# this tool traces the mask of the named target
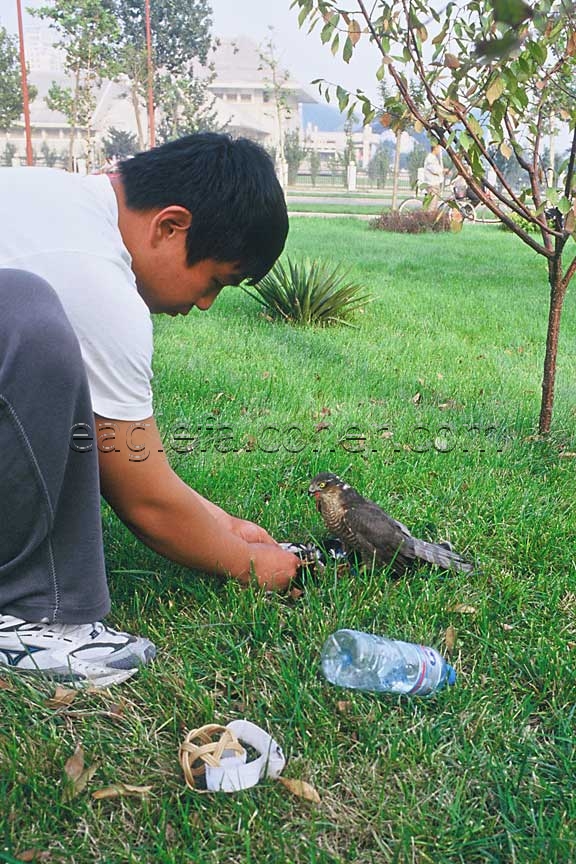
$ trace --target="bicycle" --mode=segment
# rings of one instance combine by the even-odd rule
[[[401,214],[406,214],[424,210],[435,213],[440,218],[447,212],[452,219],[455,211],[459,212],[463,220],[474,222],[476,219],[476,213],[475,206],[467,199],[457,199],[456,196],[439,200],[437,208],[433,211],[429,209],[430,200],[428,196],[421,198],[415,196],[406,199],[399,205],[398,212]]]
[[[464,221],[476,222],[484,224],[496,224],[500,221],[480,200],[475,203],[466,196],[458,197],[453,189],[453,193],[449,198],[441,198],[435,211],[440,219],[444,213],[448,213],[449,217],[454,219],[454,213],[458,212]],[[403,200],[398,209],[399,213],[404,214],[429,209],[430,199],[428,195],[423,198],[415,196]]]

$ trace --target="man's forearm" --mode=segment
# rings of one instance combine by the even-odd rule
[[[169,493],[157,498],[151,497],[135,505],[128,514],[118,514],[134,534],[157,553],[185,567],[231,576],[244,580],[250,576],[250,545],[235,535],[226,527],[224,518],[217,518],[219,513],[224,517],[225,512],[213,505],[214,509],[206,505],[206,501],[175,475]]]

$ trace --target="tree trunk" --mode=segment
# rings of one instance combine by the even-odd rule
[[[135,115],[137,130],[138,142],[139,150],[141,151],[145,149],[145,145],[140,106],[138,91],[138,87],[136,82],[132,82],[130,88],[131,99]]]
[[[396,210],[397,208],[398,189],[399,177],[400,155],[400,149],[402,132],[396,132],[396,142],[394,163],[393,172],[393,178],[392,201],[391,206],[392,210]]]
[[[555,260],[549,263],[550,301],[545,358],[542,385],[542,397],[539,424],[539,433],[544,436],[550,432],[554,399],[557,353],[562,309],[568,283],[562,279],[562,272],[561,261]]]

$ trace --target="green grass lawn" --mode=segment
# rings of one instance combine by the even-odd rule
[[[296,201],[287,203],[289,212],[324,213],[355,214],[378,215],[383,212],[384,204],[355,204],[347,202],[343,204],[336,204],[329,201],[326,203],[312,203]]]
[[[376,233],[355,219],[293,221],[288,251],[345,263],[375,298],[351,329],[307,330],[270,322],[241,290],[227,289],[211,313],[156,321],[155,408],[175,469],[195,488],[232,512],[262,522],[277,538],[303,541],[325,537],[318,515],[304,493],[309,479],[320,470],[334,470],[418,533],[448,540],[482,566],[473,576],[423,571],[394,582],[383,572],[310,576],[299,599],[269,596],[171,565],[145,549],[106,510],[105,536],[114,610],[110,623],[145,634],[156,642],[160,656],[136,680],[102,694],[80,693],[70,706],[55,710],[46,702],[55,688],[3,675],[0,681],[0,861],[12,862],[34,848],[41,861],[113,864],[400,862],[407,864],[530,864],[575,861],[574,733],[576,626],[574,479],[576,379],[576,315],[572,293],[567,298],[559,357],[554,432],[547,442],[536,439],[548,293],[542,260],[514,238],[492,226],[466,226],[460,235],[411,236]],[[328,633],[345,626],[429,644],[444,652],[449,629],[457,686],[428,700],[363,694],[331,687],[319,674],[319,651]],[[241,717],[265,726],[282,745],[289,760],[283,775],[312,783],[322,803],[303,802],[273,780],[237,795],[199,795],[186,790],[178,763],[178,746],[187,729]],[[85,790],[70,802],[63,799],[62,769],[79,741],[88,765],[98,765]],[[152,787],[149,796],[96,801],[91,792],[118,783]],[[193,451],[185,452],[185,436],[196,441]]]

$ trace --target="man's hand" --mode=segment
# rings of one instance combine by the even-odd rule
[[[253,522],[235,517],[231,517],[230,530],[237,536],[249,543],[266,544],[270,544],[277,545],[276,542],[263,527]]]
[[[249,544],[251,563],[251,572],[245,576],[240,577],[240,581],[247,585],[255,577],[259,586],[268,591],[282,591],[287,589],[291,581],[297,574],[298,569],[302,562],[297,556],[284,550],[274,543],[253,543]]]

